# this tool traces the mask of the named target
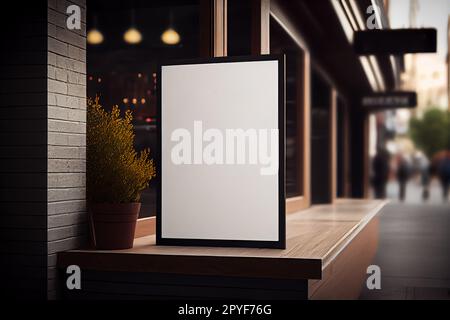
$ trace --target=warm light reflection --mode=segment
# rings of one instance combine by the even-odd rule
[[[87,37],[87,42],[92,45],[97,45],[103,42],[104,38],[102,34],[99,30],[95,29],[92,29],[88,32]]]
[[[125,41],[130,44],[136,44],[141,42],[142,40],[142,36],[140,32],[137,29],[132,27],[133,28],[128,29],[124,34],[124,36],[123,36]]]
[[[174,29],[170,28],[166,30],[165,30],[161,36],[161,39],[163,43],[170,45],[174,45],[179,43],[180,41],[180,35]]]

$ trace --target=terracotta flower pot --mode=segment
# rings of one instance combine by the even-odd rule
[[[136,223],[140,211],[141,203],[102,203],[100,204],[92,204],[90,207],[93,231],[94,241],[96,249],[108,249],[112,250],[117,249],[125,249],[132,248],[134,239]]]

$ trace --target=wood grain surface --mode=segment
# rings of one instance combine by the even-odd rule
[[[387,202],[376,200],[338,199],[335,204],[314,206],[306,210],[287,215],[287,249],[224,248],[216,247],[193,247],[155,246],[155,235],[135,239],[134,248],[125,250],[106,251],[92,250],[72,250],[58,254],[58,265],[62,267],[72,264],[77,264],[83,269],[110,271],[151,272],[198,275],[215,275],[249,277],[264,277],[276,279],[322,279],[323,270],[340,255],[343,251],[374,217]]]

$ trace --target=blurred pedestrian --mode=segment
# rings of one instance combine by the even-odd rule
[[[428,200],[429,196],[429,188],[431,177],[431,169],[430,162],[427,157],[423,154],[422,153],[418,159],[418,168],[420,173],[421,179],[422,188],[423,188],[422,194],[422,198],[424,201]]]
[[[374,157],[372,162],[373,176],[372,182],[376,199],[382,199],[386,197],[386,185],[388,180],[389,174],[389,164],[390,158],[389,154],[387,150],[383,148],[379,148],[377,153]]]
[[[398,157],[397,174],[397,178],[399,185],[399,200],[404,201],[406,193],[406,186],[409,178],[410,172],[410,165],[408,161],[405,156],[401,155]]]
[[[449,187],[450,181],[450,151],[448,151],[445,156],[441,160],[438,169],[438,176],[442,187],[443,195],[443,200],[446,201],[448,200]]]

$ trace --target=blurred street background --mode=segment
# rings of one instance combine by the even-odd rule
[[[401,109],[379,112],[371,115],[371,173],[371,197],[387,198],[391,201],[380,214],[380,234],[378,250],[374,263],[381,268],[382,290],[372,290],[364,289],[360,299],[450,299],[450,206],[445,191],[449,184],[450,153],[449,89],[448,40],[450,33],[450,0],[427,1],[410,0],[392,0],[390,4],[389,16],[392,28],[411,27],[435,27],[438,31],[438,52],[434,54],[405,55],[405,71],[402,75],[402,85],[405,90],[412,89],[417,91],[418,102],[416,109]]]

